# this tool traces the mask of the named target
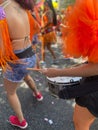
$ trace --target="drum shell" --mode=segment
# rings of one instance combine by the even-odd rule
[[[98,75],[94,76],[87,77],[81,78],[80,77],[80,81],[79,78],[76,82],[74,79],[75,78],[70,78],[73,79],[73,83],[72,81],[67,83],[62,83],[52,82],[48,80],[49,88],[49,89],[52,93],[56,95],[60,98],[63,99],[70,99],[79,97],[84,96],[91,93],[96,92],[98,91]]]
[[[80,83],[80,81],[78,81],[72,82],[74,81],[67,83],[59,83],[48,80],[49,91],[54,95],[61,98],[63,97],[60,97],[60,92],[63,90],[67,90],[66,91],[64,91],[64,98],[62,99],[69,99],[70,97],[69,98],[69,93],[68,93],[67,89],[73,87],[77,87]],[[63,96],[63,95],[62,94],[62,96]]]

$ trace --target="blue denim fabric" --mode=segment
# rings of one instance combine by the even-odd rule
[[[4,77],[5,78],[9,80],[9,81],[16,82],[21,82],[23,80],[24,76],[26,76],[29,72],[30,71],[25,68],[30,68],[35,67],[36,61],[36,55],[31,56],[33,57],[27,58],[19,59],[19,63],[13,64],[14,63],[9,63],[9,64],[11,67],[11,69],[7,68],[6,73],[5,71],[3,75]]]
[[[38,36],[36,33],[33,37],[32,42],[33,46],[34,45],[39,43]]]

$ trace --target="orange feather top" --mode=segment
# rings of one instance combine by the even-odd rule
[[[4,69],[5,69],[8,61],[12,62],[13,61],[14,62],[18,59],[14,53],[12,47],[12,46],[9,35],[8,28],[7,24],[6,19],[2,19],[1,21],[0,19],[0,66]]]
[[[64,52],[70,54],[71,56],[80,57],[80,56],[84,57],[88,57],[88,60],[89,62],[98,63],[98,0],[76,0],[76,2],[70,13],[68,17],[68,31],[66,39],[64,38],[63,38],[65,42],[64,45]],[[64,28],[63,30],[63,37],[64,35]],[[66,29],[65,30],[66,32]]]

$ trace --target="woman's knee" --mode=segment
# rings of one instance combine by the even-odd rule
[[[76,116],[76,114],[74,112],[73,118],[73,122],[75,126],[80,126],[81,124],[81,119],[82,121],[81,117]]]
[[[87,129],[88,130],[92,124],[94,120],[90,121],[86,121],[86,123],[83,118],[79,117],[77,117],[73,116],[73,121],[75,129],[76,130],[80,130]]]
[[[4,80],[4,87],[7,94],[8,95],[12,95],[16,93],[17,88],[19,84],[20,83],[14,83],[5,79]]]
[[[73,121],[76,129],[77,127],[78,129],[81,128],[85,128],[85,127],[89,128],[93,122],[94,122],[95,118],[88,110],[89,109],[76,105],[73,116]]]
[[[12,95],[16,94],[17,88],[17,87],[12,86],[10,87],[6,87],[5,92],[6,90],[7,95]]]

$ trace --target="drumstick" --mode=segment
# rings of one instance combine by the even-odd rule
[[[41,69],[35,68],[27,68],[27,70],[38,71],[42,70]]]

